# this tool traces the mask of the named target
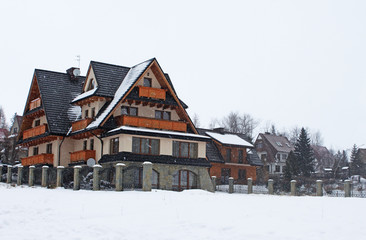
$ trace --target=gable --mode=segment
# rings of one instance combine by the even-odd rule
[[[90,64],[89,68],[83,88],[83,93],[97,88],[98,87],[98,83],[94,73],[94,71],[91,65]]]
[[[150,59],[131,68],[122,82],[120,86],[116,92],[114,98],[104,112],[93,122],[86,129],[91,129],[99,127],[100,125],[104,125],[107,121],[126,98],[133,89],[144,81],[144,77],[149,77],[154,78],[153,84],[162,88],[173,97],[177,104],[176,111],[180,119],[188,122],[189,130],[194,133],[198,133],[197,132],[189,116],[183,107],[174,90],[172,86],[165,76],[156,59]]]

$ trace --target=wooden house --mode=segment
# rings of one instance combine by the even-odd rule
[[[247,182],[247,178],[251,178],[255,181],[257,178],[256,172],[257,168],[263,165],[256,152],[253,145],[246,139],[244,135],[227,132],[222,128],[217,128],[212,130],[204,129],[198,129],[201,134],[211,137],[211,141],[207,142],[206,151],[206,155],[212,166],[210,169],[210,176],[216,176],[218,184],[228,184],[228,177],[233,177],[235,183],[243,184]]]
[[[71,68],[65,73],[60,73],[36,69],[32,81],[24,111],[24,116],[20,132],[20,144],[29,148],[29,156],[21,160],[24,166],[43,164],[54,166],[61,166],[84,165],[87,161],[108,166],[121,162],[126,164],[124,176],[131,176],[125,181],[133,181],[135,186],[141,185],[142,163],[148,161],[153,163],[153,186],[164,189],[180,189],[199,188],[212,190],[212,186],[208,171],[210,164],[206,158],[206,143],[210,137],[199,135],[186,111],[187,106],[179,99],[168,74],[164,73],[157,60],[153,58],[131,67],[120,66],[92,61],[89,66],[86,77],[79,76],[79,69]]]

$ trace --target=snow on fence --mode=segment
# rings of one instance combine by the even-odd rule
[[[144,177],[144,170],[147,177],[152,175],[148,171],[150,165],[146,164],[145,168],[131,172],[126,172],[114,167],[110,167],[104,168],[98,165],[96,170],[92,167],[84,166],[59,168],[24,167],[20,165],[11,166],[5,165],[0,165],[0,182],[5,182],[10,184],[25,185],[37,185],[52,188],[59,186],[66,188],[78,190],[78,189],[93,190],[142,190],[145,183],[145,190],[148,191],[155,188],[159,188],[158,182],[146,181]],[[244,194],[271,194],[282,195],[305,196],[351,197],[366,198],[366,182],[358,181],[329,179],[319,180],[299,178],[290,182],[282,179],[269,180],[267,185],[255,185],[249,177],[246,184],[241,184],[235,183],[233,178],[228,179],[229,184],[222,184],[221,179],[216,179],[216,177],[211,177],[215,187],[215,191],[222,192]],[[125,177],[120,177],[118,189],[116,186],[116,174],[121,174]],[[75,176],[79,177],[77,182],[78,186],[74,186]],[[127,176],[130,181],[125,181]],[[123,168],[123,164],[119,167]],[[30,176],[30,168],[32,173]]]

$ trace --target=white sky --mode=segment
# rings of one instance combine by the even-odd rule
[[[153,57],[157,58],[164,71],[169,73],[180,98],[189,105],[189,114],[199,114],[202,126],[207,127],[212,118],[220,118],[232,111],[245,112],[261,120],[263,125],[268,121],[274,122],[279,130],[305,125],[313,130],[320,130],[328,147],[349,148],[355,143],[362,146],[365,142],[366,64],[366,1],[310,1],[182,1],[178,3],[170,1],[18,1],[0,1],[0,52],[1,84],[0,103],[9,119],[16,112],[22,114],[32,77],[35,68],[64,72],[68,67],[77,66],[76,55],[81,55],[81,71],[84,76],[91,60],[127,66],[131,66]]]

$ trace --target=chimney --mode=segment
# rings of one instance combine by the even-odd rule
[[[265,132],[266,135],[271,135],[271,133],[269,132]]]
[[[213,131],[221,134],[224,134],[225,129],[222,127],[218,127],[220,128],[214,128]]]
[[[73,80],[77,79],[78,76],[80,76],[80,68],[72,67],[66,70],[66,71],[69,76],[70,76],[71,80]]]

